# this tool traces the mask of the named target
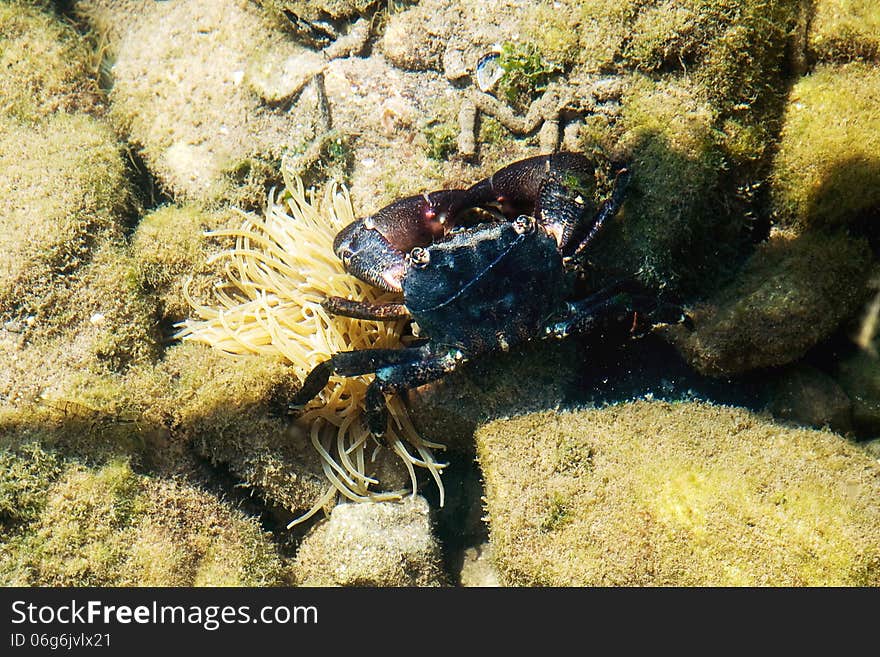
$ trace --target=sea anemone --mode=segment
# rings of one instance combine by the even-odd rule
[[[389,294],[365,284],[345,272],[331,247],[338,230],[355,219],[348,191],[331,182],[321,199],[311,192],[307,198],[301,179],[285,174],[286,189],[278,196],[270,192],[264,217],[243,213],[243,223],[237,228],[213,231],[209,235],[233,237],[235,246],[212,257],[211,261],[224,260],[225,280],[215,287],[216,306],[199,305],[184,291],[198,318],[183,321],[176,337],[203,342],[232,355],[267,354],[285,359],[302,382],[313,367],[337,352],[370,348],[393,348],[400,345],[406,321],[376,322],[329,315],[320,304],[329,295],[379,302],[392,300]],[[320,456],[329,487],[308,512],[290,523],[289,528],[335,502],[341,495],[356,502],[401,499],[407,491],[380,491],[381,482],[365,474],[368,461],[375,458],[378,449],[361,419],[369,376],[334,378],[297,421],[306,424],[312,443]],[[402,399],[394,396],[388,400],[389,419],[385,437],[386,445],[402,460],[409,472],[414,495],[416,488],[415,467],[427,468],[438,486],[442,505],[443,489],[440,473],[443,465],[435,461],[433,451],[444,446],[421,439],[410,421]]]

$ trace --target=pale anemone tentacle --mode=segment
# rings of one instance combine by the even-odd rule
[[[215,307],[200,305],[191,297],[188,282],[183,291],[197,318],[182,322],[177,337],[204,342],[232,355],[267,354],[285,358],[301,382],[312,368],[337,352],[368,348],[398,348],[405,321],[387,322],[363,321],[329,315],[320,304],[323,299],[332,295],[375,302],[394,301],[394,295],[368,286],[346,273],[331,249],[336,232],[355,219],[348,191],[331,182],[322,199],[307,198],[302,180],[283,171],[286,188],[278,196],[271,190],[263,217],[242,213],[241,227],[211,231],[208,235],[234,239],[232,248],[212,256],[211,262],[222,262],[226,280],[214,288]],[[382,483],[367,474],[366,465],[375,460],[377,451],[361,418],[368,377],[331,377],[330,383],[297,421],[308,424],[310,439],[321,459],[323,472],[330,485],[311,509],[288,525],[303,522],[341,497],[357,502],[401,499],[407,492],[372,490]],[[415,494],[417,483],[416,468],[427,469],[439,488],[441,506],[445,497],[440,473],[445,465],[437,462],[432,452],[445,446],[420,438],[401,399],[392,396],[388,404],[390,419],[385,437],[388,447],[405,465]]]

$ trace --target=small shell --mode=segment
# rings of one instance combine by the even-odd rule
[[[499,50],[494,50],[481,57],[477,63],[475,71],[476,84],[479,89],[484,92],[490,91],[504,74],[504,71],[499,64],[500,54]]]

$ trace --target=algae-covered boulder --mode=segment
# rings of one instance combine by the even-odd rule
[[[716,376],[728,376],[759,368],[783,365],[797,360],[812,347],[832,334],[844,320],[852,316],[865,300],[870,269],[870,251],[865,240],[852,238],[842,233],[812,234],[796,237],[777,231],[767,243],[760,245],[731,283],[693,311],[694,331],[672,326],[666,333],[688,362],[701,373]]]
[[[873,354],[860,351],[841,360],[837,365],[835,374],[839,384],[852,400],[853,421],[857,430],[866,436],[873,437],[880,435],[880,359]]]
[[[519,412],[554,408],[564,403],[568,395],[580,378],[583,359],[578,353],[578,344],[572,340],[559,342],[540,342],[515,349],[508,353],[494,353],[470,363],[438,381],[409,391],[408,398],[413,420],[420,431],[426,438],[441,442],[449,448],[469,453],[473,451],[473,432],[480,423]]]
[[[300,546],[292,570],[295,582],[301,586],[436,586],[444,583],[439,547],[433,535],[428,505],[424,498],[412,496],[398,503],[339,504],[335,507],[326,521],[313,529]]]
[[[70,462],[61,469],[51,455],[42,452],[40,464],[30,461],[40,449],[31,445],[17,452],[0,451],[4,475],[9,478],[3,488],[0,509],[20,504],[25,493],[30,500],[27,515],[18,514],[19,523],[6,528],[0,547],[0,578],[4,585],[81,586],[155,586],[212,585],[261,586],[282,583],[283,573],[278,555],[256,522],[209,493],[182,482],[156,479],[134,473],[125,461],[115,461],[96,468]],[[37,468],[50,469],[52,477],[44,477],[37,486],[30,479]]]
[[[120,38],[112,71],[111,114],[132,142],[140,147],[145,161],[164,189],[186,199],[202,201],[229,200],[252,208],[263,205],[266,186],[278,180],[278,166],[284,152],[304,149],[315,135],[315,126],[304,112],[277,111],[275,106],[265,101],[250,82],[252,73],[259,73],[266,56],[282,61],[303,51],[251,2],[238,1],[220,4],[199,0],[192,2],[150,3]],[[273,99],[291,105],[298,98]]]
[[[0,109],[4,115],[27,121],[43,118],[59,112],[88,111],[98,106],[100,97],[94,80],[92,56],[85,42],[72,26],[60,20],[51,12],[28,3],[12,1],[0,3],[0,97],[4,98]]]
[[[486,501],[494,560],[506,585],[880,585],[880,465],[854,445],[832,433],[781,427],[743,410],[695,402],[676,404],[640,401],[593,410],[527,415],[484,425],[477,433],[478,458],[486,480]]]
[[[801,229],[854,223],[869,216],[880,207],[880,69],[874,64],[852,63],[844,66],[820,65],[810,74],[800,79],[792,89],[773,169],[771,193],[776,222]]]
[[[64,381],[90,367],[121,371],[133,363],[144,362],[156,355],[158,339],[152,302],[130,284],[131,264],[124,246],[124,227],[137,208],[122,147],[107,126],[89,115],[57,113],[39,122],[27,123],[0,118],[0,250],[4,255],[0,264],[0,316],[5,330],[0,335],[0,392],[6,401],[32,400],[38,395],[64,387]]]
[[[618,150],[616,157],[632,171],[623,209],[618,218],[608,226],[592,248],[591,259],[599,270],[618,276],[636,275],[653,287],[692,287],[705,277],[707,267],[716,267],[719,256],[735,242],[742,229],[742,219],[719,211],[717,204],[723,154],[716,141],[716,112],[699,88],[670,76],[659,82],[635,75],[622,97],[622,115],[614,130],[623,130],[623,134],[609,137],[600,125],[590,138],[605,142],[604,150]]]
[[[317,455],[305,434],[286,419],[286,401],[299,384],[285,362],[269,357],[234,358],[200,344],[184,343],[168,349],[162,362],[143,384],[157,387],[150,412],[166,418],[165,422],[175,428],[175,435],[213,465],[228,469],[241,483],[250,487],[268,504],[279,509],[287,519],[307,511],[321,497],[327,484]]]
[[[772,398],[767,409],[777,418],[816,428],[827,427],[838,433],[847,433],[853,429],[853,403],[841,386],[831,377],[814,367],[803,364],[790,367],[772,387]]]
[[[69,277],[89,260],[91,247],[102,237],[121,235],[121,221],[133,206],[122,150],[109,128],[89,116],[58,113],[40,124],[26,124],[0,119],[0,248],[4,256],[0,265],[0,311],[8,314],[49,313],[71,283]]]
[[[154,295],[159,305],[159,315],[164,321],[180,322],[191,314],[192,308],[184,292],[184,287],[194,302],[204,304],[210,301],[210,290],[216,282],[216,269],[208,264],[209,257],[220,250],[220,245],[205,237],[205,232],[241,222],[240,215],[229,210],[211,212],[193,204],[184,206],[166,205],[150,212],[141,219],[131,241],[134,275],[138,287],[146,294]]]
[[[811,58],[821,61],[845,62],[855,60],[880,60],[880,6],[873,0],[816,0],[813,4],[813,14],[809,26],[807,45]]]

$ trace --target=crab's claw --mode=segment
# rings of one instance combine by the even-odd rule
[[[336,236],[334,243],[334,251],[341,260],[346,271],[366,282],[388,291],[402,292],[402,282],[405,271],[405,254],[392,246],[382,234],[375,230],[366,227],[363,221],[359,220],[348,225]]]
[[[340,231],[334,242],[334,250],[348,272],[369,283],[390,291],[400,291],[405,268],[405,255],[415,247],[426,247],[443,238],[456,225],[459,211],[469,203],[463,190],[443,190],[404,198],[389,204],[374,214],[351,223]]]

